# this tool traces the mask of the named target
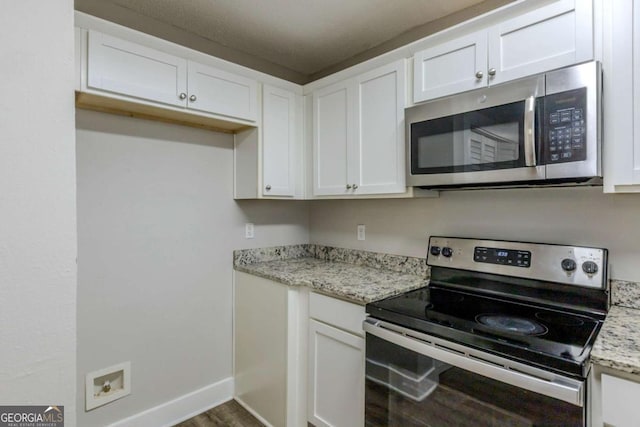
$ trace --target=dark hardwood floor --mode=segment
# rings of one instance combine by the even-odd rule
[[[179,424],[173,427],[263,427],[265,426],[261,423],[240,405],[234,400],[232,400],[209,410]]]

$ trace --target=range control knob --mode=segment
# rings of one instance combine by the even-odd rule
[[[432,246],[430,249],[430,251],[431,255],[435,256],[439,256],[441,252],[441,248],[438,246]]]
[[[582,264],[582,270],[587,274],[592,275],[598,272],[598,266],[595,262],[591,261],[587,261]]]
[[[566,258],[562,260],[561,265],[562,269],[566,272],[572,272],[576,270],[576,263],[573,259],[569,258]]]
[[[452,256],[453,252],[451,248],[449,247],[443,247],[441,252],[443,256],[448,258]]]

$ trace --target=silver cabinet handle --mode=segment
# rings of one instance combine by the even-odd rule
[[[347,184],[346,187],[347,190],[351,189],[353,187],[349,184]]]
[[[496,69],[494,68],[490,68],[488,71],[489,76],[495,76],[496,72]]]
[[[191,102],[195,102],[197,99],[196,95],[192,94],[189,98],[189,99]]]
[[[536,100],[535,96],[530,96],[525,101],[524,130],[524,146],[525,166],[530,167],[536,166],[535,135],[535,106]]]
[[[179,94],[179,99],[182,100],[186,99],[187,95],[187,94],[183,92]]]
[[[478,79],[482,79],[484,74],[483,73],[482,71],[478,71],[475,73],[475,77]]]
[[[352,188],[355,190],[359,187],[358,186],[357,184],[353,184]]]
[[[265,189],[268,191],[271,190],[272,186],[271,188],[271,185],[266,185]]]

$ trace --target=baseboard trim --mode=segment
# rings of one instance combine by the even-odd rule
[[[233,399],[234,387],[234,382],[232,377],[230,377],[157,406],[144,411],[111,424],[109,427],[170,427],[221,404]]]
[[[259,421],[267,427],[274,427],[266,420],[252,408],[247,404],[240,398],[238,396],[234,396],[233,399],[235,400],[245,409],[253,416]]]

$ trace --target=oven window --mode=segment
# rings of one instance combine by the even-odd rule
[[[367,333],[366,342],[366,404],[365,413],[367,426],[424,426],[489,427],[578,426],[585,427],[584,408],[497,381],[408,350]]]
[[[524,166],[523,144],[524,134],[524,101],[494,107],[411,124],[412,174],[464,172],[512,168]]]

